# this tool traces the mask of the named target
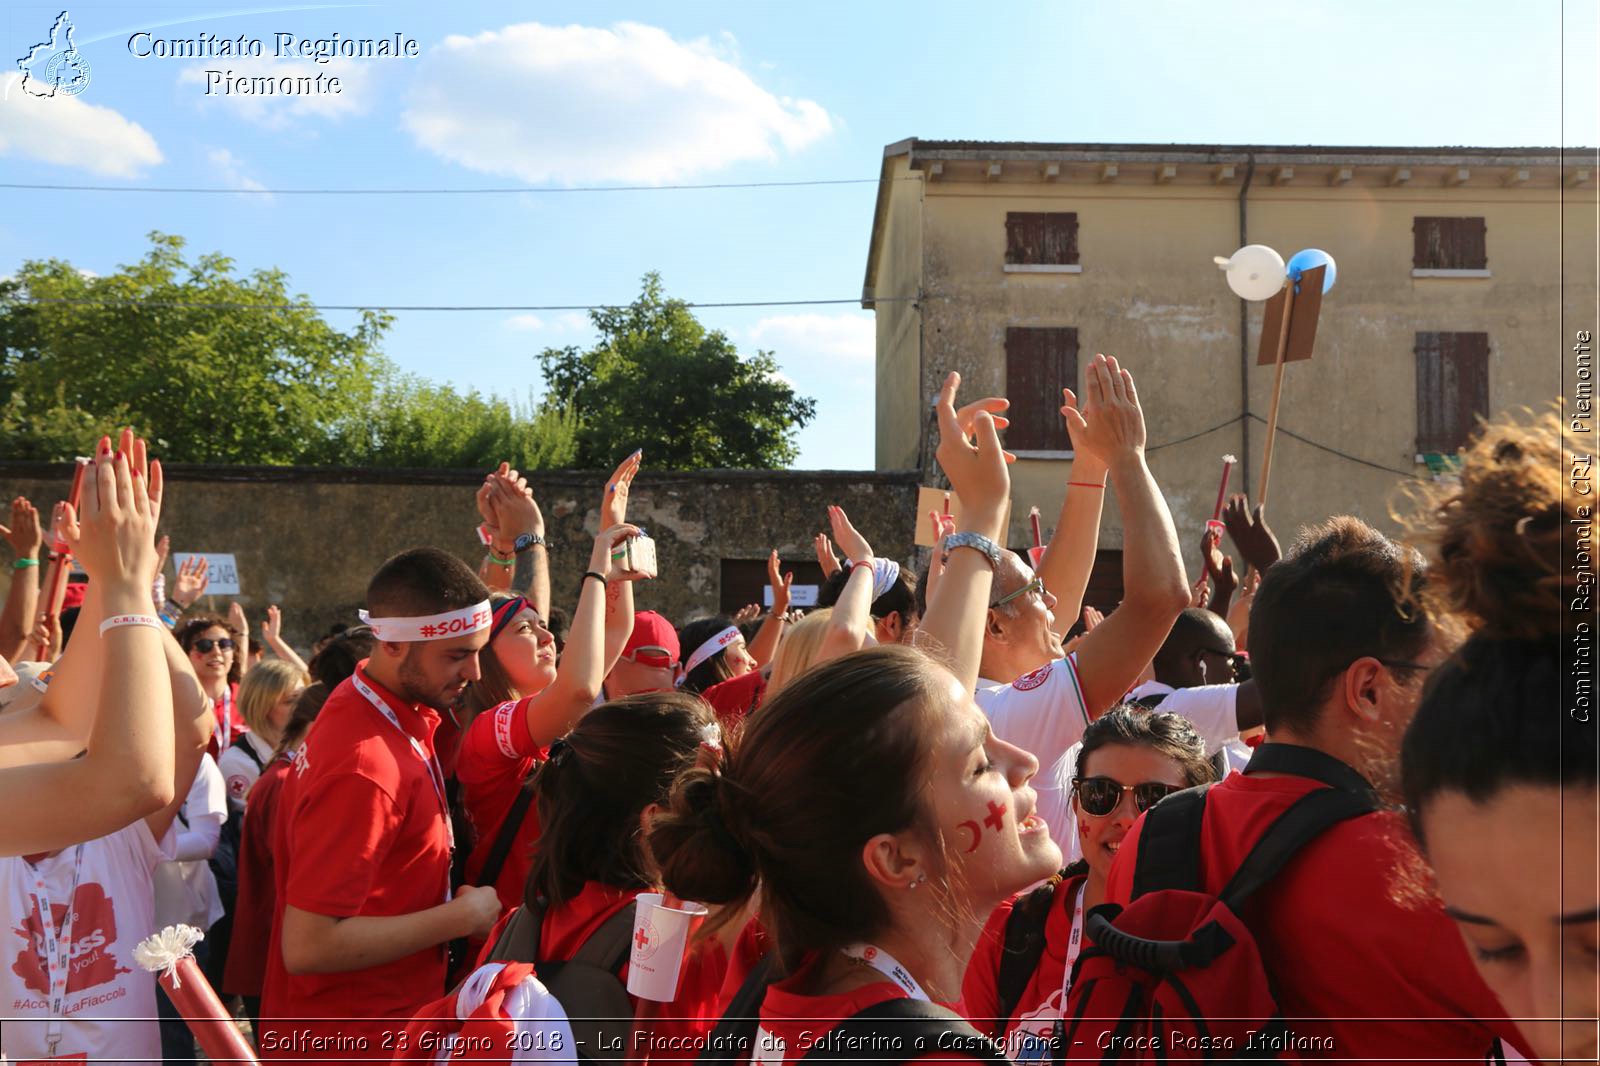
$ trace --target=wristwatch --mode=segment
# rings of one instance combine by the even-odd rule
[[[945,538],[945,552],[944,557],[947,563],[951,551],[957,548],[964,547],[972,548],[980,552],[990,564],[991,568],[997,570],[1000,562],[1000,549],[991,539],[974,532],[960,532]]]
[[[519,535],[514,542],[514,550],[516,554],[521,554],[529,550],[534,546],[538,545],[542,546],[547,545],[544,537],[539,534],[530,532]]]

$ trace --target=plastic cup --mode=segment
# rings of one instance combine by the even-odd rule
[[[671,1002],[676,999],[681,968],[689,937],[707,915],[707,909],[697,904],[685,902],[667,906],[661,893],[643,893],[637,896],[627,986],[628,992],[637,997],[657,1002]]]
[[[1028,548],[1028,555],[1031,567],[1037,572],[1045,552],[1045,546],[1034,546]]]

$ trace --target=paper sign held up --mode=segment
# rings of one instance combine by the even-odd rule
[[[232,553],[186,552],[188,553],[173,553],[174,564],[180,566],[190,559],[197,557],[204,557],[208,563],[206,595],[239,595],[241,591],[235,557]]]
[[[816,607],[818,599],[820,586],[813,584],[792,584],[790,588],[790,608]],[[773,587],[768,584],[763,586],[763,606],[771,608],[773,601]]]

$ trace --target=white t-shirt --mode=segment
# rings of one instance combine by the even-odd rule
[[[248,794],[265,766],[270,765],[273,757],[273,747],[253,733],[244,733],[218,757],[217,764],[224,780],[229,806],[233,811],[243,811],[246,806]],[[251,752],[255,753],[260,762],[250,757]]]
[[[227,814],[227,799],[222,773],[208,752],[203,754],[184,804],[167,835],[174,840],[172,861],[163,862],[154,873],[157,928],[180,923],[191,925],[204,931],[222,917],[224,911],[215,877],[207,861],[216,850]]]
[[[995,736],[1035,754],[1041,767],[1032,784],[1037,793],[1037,814],[1047,823],[1054,838],[1060,842],[1071,829],[1070,797],[1071,767],[1062,765],[1071,747],[1079,741],[1090,720],[1077,673],[1075,654],[1053,661],[1007,684],[979,678],[974,699],[990,721]]]
[[[174,833],[159,845],[142,819],[116,833],[83,844],[69,948],[70,967],[58,1056],[86,1055],[90,1061],[159,1060],[161,1055],[154,977],[133,962],[133,947],[155,931],[152,875],[156,866],[173,855]],[[68,848],[32,866],[19,857],[0,858],[0,952],[0,1016],[7,1018],[0,1030],[0,1062],[45,1058],[48,1052],[49,987],[43,930],[33,888],[36,875],[43,878],[56,930],[62,925],[79,849]]]

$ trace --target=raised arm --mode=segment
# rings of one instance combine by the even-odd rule
[[[1067,413],[1078,409],[1078,398],[1071,388],[1062,388],[1064,403],[1061,410],[1072,439],[1074,454],[1054,532],[1037,571],[1045,586],[1057,599],[1054,630],[1058,636],[1064,636],[1079,615],[1097,552],[1107,473],[1107,458],[1094,449],[1103,442],[1094,435],[1071,436],[1074,421]]]
[[[620,657],[631,635],[634,622],[635,606],[632,578],[622,579],[614,569],[606,588],[606,601],[603,676],[609,673]],[[622,461],[609,479],[601,502],[599,527],[604,529],[625,524],[632,480],[642,464],[642,448]]]
[[[843,588],[834,606],[812,666],[854,652],[864,646],[874,627],[870,613],[874,590],[873,553],[868,541],[853,527],[842,507],[830,506],[828,510],[835,541],[845,553],[850,569]]]
[[[292,647],[281,637],[281,611],[277,605],[269,605],[261,626],[263,641],[278,658],[295,666],[301,673],[309,674],[308,666]]]
[[[30,811],[30,817],[0,819],[0,856],[53,850],[111,833],[166,806],[175,799],[173,696],[161,643],[161,627],[150,608],[149,593],[155,570],[155,533],[161,490],[159,463],[145,472],[145,444],[124,430],[119,451],[113,456],[109,439],[103,439],[83,483],[80,515],[67,508],[63,529],[69,544],[100,593],[96,612],[81,612],[82,628],[96,637],[85,641],[84,667],[93,677],[92,724],[84,757],[63,762],[10,766],[0,771],[0,811]],[[155,624],[118,624],[132,616]],[[112,623],[103,634],[98,631],[103,621]]]
[[[1124,598],[1120,606],[1084,637],[1076,649],[1078,673],[1088,714],[1095,717],[1117,702],[1132,686],[1163,643],[1175,619],[1188,604],[1190,593],[1172,518],[1145,461],[1146,427],[1131,375],[1112,358],[1097,356],[1087,370],[1089,405],[1081,412],[1069,407],[1067,417],[1074,441],[1093,440],[1093,450],[1107,456],[1110,480],[1117,493],[1124,526]]]
[[[750,643],[748,650],[758,667],[764,667],[771,661],[778,648],[790,603],[790,591],[793,579],[793,573],[780,574],[780,563],[777,552],[774,548],[770,553],[767,566],[769,582],[773,590],[773,602],[754,639]]]
[[[941,391],[937,407],[940,435],[937,459],[961,501],[963,509],[956,535],[971,533],[988,540],[987,551],[998,551],[1010,488],[1008,462],[1015,458],[1002,450],[996,432],[996,413],[1009,406],[1005,399],[991,398],[965,406],[959,414],[953,407],[961,376],[951,371]],[[949,550],[945,567],[917,634],[917,643],[941,651],[948,665],[967,692],[976,688],[982,649],[984,625],[992,588],[995,563],[985,550],[970,548]]]
[[[16,662],[24,654],[33,620],[38,608],[42,531],[37,510],[25,497],[18,496],[11,503],[10,526],[0,525],[0,532],[11,546],[14,556],[10,587],[3,607],[0,611],[0,657]]]

